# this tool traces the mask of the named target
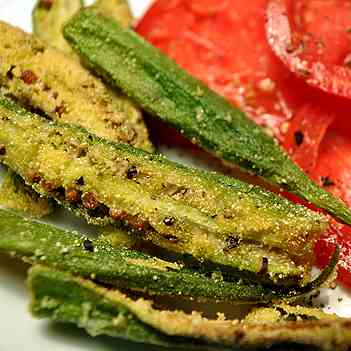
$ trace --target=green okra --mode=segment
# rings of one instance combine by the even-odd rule
[[[43,196],[50,196],[93,223],[103,225],[122,221],[130,227],[143,233],[145,239],[151,240],[157,245],[182,254],[189,254],[199,259],[248,270],[278,279],[290,276],[301,277],[304,268],[294,262],[312,263],[314,239],[327,228],[327,221],[323,216],[258,187],[241,182],[229,177],[186,167],[170,161],[161,155],[148,153],[124,144],[117,144],[97,137],[78,127],[50,121],[28,112],[6,97],[0,96],[0,144],[4,151],[0,157],[0,161],[10,167]]]
[[[184,268],[182,264],[167,261],[130,249],[113,247],[111,243],[105,239],[92,239],[42,223],[31,221],[7,210],[0,209],[0,252],[7,253],[19,257],[32,264],[41,264],[87,278],[91,278],[98,282],[115,286],[146,292],[151,295],[166,295],[190,297],[199,300],[226,301],[236,303],[268,302],[273,299],[295,297],[309,292],[320,285],[328,276],[333,267],[333,262],[326,272],[319,279],[302,288],[298,287],[292,287],[286,290],[279,289],[275,290],[270,287],[265,287],[259,284],[237,279],[235,282],[227,282],[214,278],[210,278],[193,270]]]
[[[22,178],[15,174],[11,171],[7,170],[0,188],[0,205],[20,212],[24,212],[30,216],[36,218],[43,217],[52,213],[55,206],[53,201],[49,199],[41,197],[33,191],[32,187],[25,184]]]
[[[85,281],[80,278],[75,278],[67,273],[57,272],[39,266],[33,268],[29,271],[28,282],[31,295],[31,301],[30,306],[33,316],[40,318],[48,318],[56,322],[61,322],[75,324],[79,327],[84,329],[90,336],[107,335],[141,343],[172,347],[177,347],[177,341],[159,332],[154,328],[141,321],[128,307],[129,298],[122,294],[116,291],[116,298],[113,302],[109,299],[98,293],[101,288],[89,281]],[[55,283],[55,287],[48,286]]]
[[[31,310],[35,317],[46,318],[60,322],[73,323],[84,329],[92,336],[103,335],[122,337],[138,342],[162,345],[172,347],[180,346],[189,349],[193,348],[206,349],[206,345],[217,350],[222,347],[228,349],[268,347],[283,343],[293,343],[298,345],[313,346],[326,351],[346,350],[351,343],[351,320],[339,318],[303,308],[302,319],[299,307],[277,307],[283,310],[289,309],[291,315],[296,315],[296,321],[287,320],[282,317],[271,322],[267,319],[265,323],[253,321],[252,318],[246,321],[218,319],[212,320],[202,317],[200,313],[194,312],[190,315],[180,311],[157,310],[153,306],[153,302],[142,299],[134,300],[118,291],[105,289],[89,281],[64,273],[41,267],[35,267],[30,271],[28,280],[31,293]],[[304,318],[307,314],[311,318]]]
[[[148,137],[148,132],[139,109],[128,99],[121,94],[108,88],[96,77],[83,68],[77,60],[46,44],[35,36],[30,35],[15,27],[0,21],[0,55],[1,59],[0,74],[0,85],[6,88],[12,96],[31,109],[39,111],[48,118],[82,126],[97,135],[108,139],[130,144],[136,147],[151,151],[153,147]]]
[[[68,54],[73,54],[73,50],[64,38],[62,33],[63,27],[73,16],[76,13],[83,7],[83,0],[56,0],[51,2],[40,0],[38,0],[33,10],[32,17],[33,29],[33,33],[44,42]]]
[[[114,21],[98,14],[92,8],[81,11],[65,26],[64,33],[66,38],[88,66],[130,97],[148,112],[164,121],[179,131],[192,142],[230,164],[235,164],[252,173],[260,176],[272,183],[293,193],[327,211],[343,222],[351,225],[351,211],[344,203],[317,185],[301,170],[263,129],[247,118],[245,114],[233,106],[223,98],[189,75],[172,61],[131,30],[122,27]]]

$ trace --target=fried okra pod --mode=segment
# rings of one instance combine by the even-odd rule
[[[267,317],[267,311],[256,310],[252,313],[256,315],[265,315],[265,321],[257,321],[251,317],[244,321],[219,319],[213,320],[202,317],[200,313],[187,314],[180,311],[159,310],[153,307],[153,302],[142,299],[135,300],[116,290],[109,290],[97,285],[90,281],[64,273],[41,267],[34,267],[29,274],[29,285],[31,292],[31,309],[35,317],[46,318],[59,322],[72,323],[84,329],[92,336],[103,335],[126,338],[133,341],[172,347],[180,347],[188,349],[213,350],[223,349],[231,350],[243,347],[254,349],[287,343],[306,347],[313,346],[325,351],[346,351],[351,343],[351,321],[322,313],[316,310],[296,307],[276,306],[279,315],[274,317]],[[288,314],[292,319],[283,318]]]
[[[0,160],[24,178],[27,183],[44,196],[50,196],[91,223],[101,225],[121,222],[142,234],[144,238],[160,246],[182,254],[190,254],[196,258],[251,271],[276,280],[293,276],[299,279],[304,271],[304,264],[311,265],[313,244],[318,235],[324,232],[328,224],[323,216],[258,187],[238,181],[232,178],[183,166],[170,161],[161,155],[148,153],[124,144],[114,143],[97,137],[78,127],[50,121],[28,112],[3,95],[0,99],[0,144],[5,150]]]

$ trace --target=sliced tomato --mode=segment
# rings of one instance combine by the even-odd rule
[[[274,51],[277,55],[292,72],[302,78],[309,84],[322,90],[340,96],[351,98],[351,2],[344,0],[269,0],[267,8],[267,21],[266,28],[268,40]]]
[[[320,152],[315,169],[311,172],[311,176],[322,186],[338,197],[341,198],[351,206],[351,139],[347,132],[338,130],[336,127],[328,131],[320,147]]]
[[[167,1],[157,0],[139,23],[136,29],[139,33],[164,52],[190,73],[204,82],[211,88],[221,94],[244,111],[259,124],[268,128],[277,139],[283,141],[285,133],[288,129],[288,122],[297,111],[303,111],[305,104],[311,105],[332,107],[341,104],[310,87],[287,69],[273,53],[266,39],[265,25],[267,0],[251,0],[249,6],[245,0],[226,0],[222,1],[208,0],[189,1],[185,0],[173,0]]]
[[[337,245],[341,248],[340,257],[338,268],[338,280],[346,287],[351,288],[351,228],[347,226],[338,224],[335,223],[328,232],[327,232],[320,238],[315,247],[316,263],[319,268],[323,268],[329,263],[330,257],[334,251]]]
[[[309,173],[315,169],[319,152],[319,148],[328,128],[334,119],[334,114],[314,104],[312,105],[306,105],[299,111],[296,114],[291,121],[289,128],[284,140],[283,145],[288,152],[292,155],[293,160],[307,173]]]

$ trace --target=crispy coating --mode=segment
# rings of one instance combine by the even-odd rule
[[[49,318],[55,321],[76,323],[91,335],[104,335],[128,337],[135,341],[174,347],[179,346],[204,350],[238,347],[261,348],[284,343],[293,343],[308,346],[314,346],[326,351],[339,351],[346,350],[351,343],[351,320],[325,314],[317,310],[300,307],[277,306],[280,310],[295,316],[297,320],[288,320],[280,317],[272,321],[232,320],[221,318],[214,320],[205,318],[198,312],[187,314],[181,311],[158,310],[153,306],[153,301],[141,299],[135,300],[117,290],[105,289],[89,281],[73,277],[66,273],[56,272],[46,268],[36,267],[30,272],[29,283],[32,295],[31,309],[35,316],[43,318]],[[131,327],[137,320],[143,331],[137,339],[128,327],[128,320]],[[255,314],[263,313],[259,310],[255,310]]]
[[[36,6],[34,7],[32,15],[33,31],[42,41],[68,54],[74,55],[73,51],[70,46],[64,38],[62,34],[63,27],[71,18],[76,12],[80,10],[83,4],[82,0],[57,0],[51,1],[51,5],[48,5],[44,0],[37,0]]]
[[[294,266],[294,262],[311,262],[310,245],[320,233],[324,232],[328,225],[324,217],[255,186],[209,172],[204,172],[176,164],[159,155],[147,153],[126,145],[113,143],[96,137],[77,127],[60,123],[49,122],[20,108],[9,99],[2,97],[0,101],[0,144],[7,150],[0,160],[18,173],[39,192],[47,196],[51,196],[92,223],[103,224],[122,222],[131,228],[142,233],[146,238],[157,245],[182,254],[190,254],[198,258],[257,272],[277,278],[292,275],[302,275],[301,267]],[[73,188],[80,197],[71,196]]]
[[[128,144],[149,151],[153,149],[148,137],[148,133],[140,112],[129,100],[117,92],[110,90],[97,78],[92,75],[75,60],[55,49],[46,45],[37,38],[1,21],[0,24],[0,85],[6,87],[13,96],[27,106],[39,111],[52,119],[82,126],[100,137]]]
[[[0,187],[0,202],[2,206],[18,211],[23,212],[32,217],[39,218],[51,214],[54,210],[54,202],[46,198],[40,197],[30,186],[26,185],[22,179],[12,171],[8,170]]]

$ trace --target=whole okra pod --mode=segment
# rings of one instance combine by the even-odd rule
[[[219,319],[211,320],[203,317],[198,313],[187,314],[180,311],[161,310],[154,308],[152,301],[134,300],[116,290],[109,290],[101,287],[91,282],[69,274],[35,266],[30,272],[28,280],[32,298],[31,303],[31,309],[34,315],[40,318],[47,318],[60,322],[73,323],[84,329],[92,336],[101,335],[107,335],[127,338],[134,341],[153,344],[158,344],[174,348],[178,346],[188,349],[197,348],[204,351],[208,348],[217,350],[223,348],[232,350],[244,347],[252,349],[262,348],[284,343],[291,343],[300,345],[304,347],[313,346],[326,351],[345,351],[351,343],[351,320],[334,317],[315,310],[296,307],[276,306],[277,316],[267,318],[267,310],[256,310],[244,321]],[[265,318],[258,321],[255,317],[260,316]],[[285,318],[289,315],[290,319]]]
[[[276,142],[242,112],[233,106],[223,98],[192,77],[159,51],[130,29],[125,28],[108,18],[98,14],[92,9],[85,9],[75,16],[65,27],[64,34],[66,38],[88,66],[130,97],[147,111],[175,128],[192,142],[230,164],[235,164],[252,173],[260,176],[272,183],[291,192],[324,209],[345,223],[351,224],[351,212],[346,204],[315,184],[298,166],[294,164]]]
[[[124,144],[117,144],[97,137],[78,127],[49,121],[24,110],[8,98],[0,96],[0,144],[4,151],[0,160],[20,175],[42,195],[52,197],[92,223],[105,224],[121,221],[130,227],[142,232],[145,238],[160,246],[182,254],[190,254],[200,259],[248,270],[270,276],[274,280],[285,278],[289,276],[301,277],[301,268],[294,266],[293,261],[312,263],[311,252],[315,238],[327,228],[327,222],[323,216],[255,186],[216,174],[189,168],[170,161],[161,155],[148,153]]]
[[[180,264],[163,260],[134,250],[121,248],[114,248],[109,241],[102,239],[94,239],[64,230],[45,224],[28,220],[8,210],[0,209],[0,251],[18,257],[32,264],[41,264],[100,282],[106,284],[145,292],[151,295],[168,295],[182,297],[189,297],[199,300],[225,301],[233,303],[244,303],[267,302],[276,299],[287,297],[295,297],[308,292],[319,286],[326,279],[333,268],[334,262],[319,280],[310,284],[303,288],[298,287],[274,291],[273,287],[265,287],[255,282],[250,282],[237,278],[235,282],[226,282],[222,280],[208,277],[193,270],[185,268]]]

